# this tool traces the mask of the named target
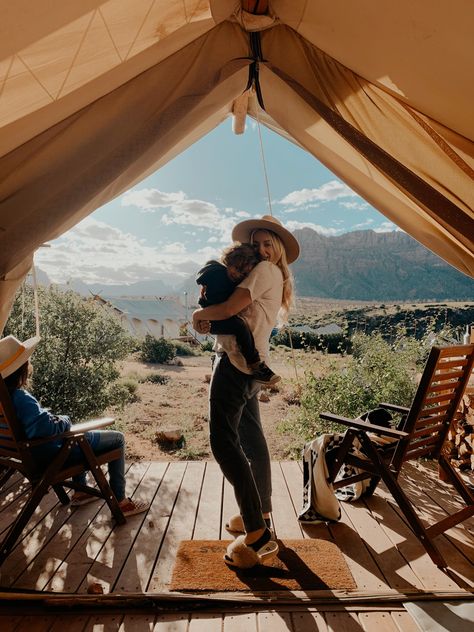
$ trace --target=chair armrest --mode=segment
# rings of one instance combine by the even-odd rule
[[[70,430],[64,433],[60,436],[65,438],[76,435],[84,433],[89,431],[103,428],[112,425],[115,419],[110,417],[105,417],[107,418],[94,419],[78,423],[71,426]]]
[[[380,403],[379,402],[379,407],[382,408],[396,412],[404,414],[407,414],[411,408],[407,407],[401,406],[388,403],[382,403],[384,402]]]
[[[46,437],[42,437],[33,439],[29,439],[21,442],[22,445],[32,447],[67,438],[83,434],[88,431],[103,428],[109,426],[114,422],[114,418],[107,418],[95,419],[75,424],[71,428],[71,429],[63,433],[60,433]]]
[[[320,413],[320,418],[336,423],[337,423],[361,430],[398,439],[403,438],[408,436],[408,433],[390,428],[388,428],[352,419],[347,418],[327,412]]]

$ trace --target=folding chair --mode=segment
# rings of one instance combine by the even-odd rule
[[[5,560],[43,497],[52,487],[62,504],[66,505],[71,501],[64,488],[69,488],[87,493],[105,499],[117,523],[124,524],[126,519],[100,466],[121,457],[120,449],[116,449],[96,455],[85,437],[85,432],[106,427],[113,422],[112,418],[93,420],[74,425],[69,431],[49,437],[31,440],[26,438],[23,427],[17,417],[4,381],[0,375],[0,452],[0,490],[14,472],[18,471],[32,484],[27,500],[0,545],[0,566]],[[34,448],[57,440],[63,440],[62,446],[53,458],[47,464],[40,466],[33,452]],[[75,483],[68,478],[89,470],[98,485],[98,489]],[[65,464],[72,448],[77,445],[81,449],[84,462],[73,465]]]
[[[474,365],[474,344],[458,346],[432,348],[410,409],[382,402],[380,407],[403,414],[402,420],[397,429],[387,428],[328,413],[321,413],[320,418],[348,426],[342,445],[328,454],[329,483],[335,481],[341,467],[345,464],[358,468],[360,473],[333,483],[335,489],[369,478],[374,479],[375,483],[382,479],[403,513],[408,523],[436,565],[441,568],[446,568],[447,564],[433,541],[436,536],[474,515],[474,491],[451,465],[443,452],[443,445],[451,424],[455,417]],[[444,480],[452,485],[458,493],[464,504],[463,508],[431,525],[425,525],[418,516],[412,503],[403,489],[403,482],[398,480],[403,463],[420,457],[436,459],[445,476]],[[353,455],[350,451],[355,439],[359,440],[363,457]],[[377,437],[392,438],[392,442],[382,446],[375,441]]]

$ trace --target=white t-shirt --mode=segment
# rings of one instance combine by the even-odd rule
[[[239,314],[244,318],[253,334],[256,346],[261,360],[267,362],[269,354],[269,340],[272,329],[276,326],[278,312],[282,304],[283,286],[283,276],[279,267],[269,261],[261,261],[237,287],[249,290],[252,302],[248,307]],[[245,359],[241,353],[233,335],[217,335],[215,348],[217,352],[225,352],[234,366],[243,373],[251,374]]]

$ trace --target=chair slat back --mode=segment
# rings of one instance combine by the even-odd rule
[[[422,456],[438,457],[451,424],[458,414],[458,408],[473,369],[474,361],[474,344],[445,347],[433,347],[431,351],[411,407],[402,430],[410,434],[406,440],[400,442],[395,451],[392,461],[392,468],[398,471],[404,461],[415,459]]]
[[[0,456],[4,457],[1,464],[6,465],[5,459],[15,459],[22,462],[27,470],[34,470],[34,461],[30,452],[24,444],[27,439],[22,424],[18,419],[8,390],[2,377],[0,375]]]

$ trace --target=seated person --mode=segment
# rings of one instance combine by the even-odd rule
[[[68,431],[72,425],[69,417],[65,415],[54,415],[42,407],[36,398],[24,388],[30,372],[29,358],[39,341],[39,337],[34,337],[22,343],[11,335],[0,340],[0,373],[9,392],[17,418],[22,424],[28,439],[53,436]],[[122,449],[120,459],[108,463],[108,468],[110,484],[125,517],[131,516],[148,510],[150,504],[140,501],[134,501],[125,496],[125,474],[124,437],[122,433],[114,430],[92,430],[84,435],[96,454],[118,448]],[[35,448],[38,460],[47,464],[60,448],[63,443],[59,440],[44,444]],[[82,505],[100,498],[83,492],[76,491],[72,498],[72,505]],[[80,462],[84,459],[80,449],[76,444],[66,462],[72,464]],[[75,483],[86,484],[86,471],[72,478]]]
[[[226,301],[238,285],[261,260],[254,246],[250,244],[234,244],[223,251],[221,262],[213,260],[207,262],[203,268],[197,273],[196,281],[201,287],[201,295],[198,302],[201,307],[205,307]],[[254,342],[254,337],[242,315],[236,315],[224,320],[211,321],[210,334],[234,335],[241,352],[245,359],[254,379],[258,382],[269,385],[276,384],[281,378],[272,371],[265,362],[261,361]]]

